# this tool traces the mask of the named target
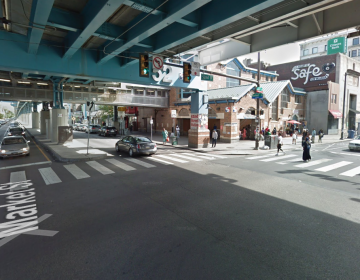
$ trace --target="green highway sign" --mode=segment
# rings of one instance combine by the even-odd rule
[[[213,81],[213,75],[203,74],[201,74],[201,80],[208,81]]]
[[[335,38],[328,40],[327,47],[327,53],[328,55],[332,54],[341,53],[346,53],[347,51],[347,39],[344,37],[339,37]]]

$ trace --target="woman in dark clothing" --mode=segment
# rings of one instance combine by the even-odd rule
[[[311,160],[310,152],[311,144],[308,137],[306,137],[305,141],[302,142],[303,148],[303,161],[306,161]]]

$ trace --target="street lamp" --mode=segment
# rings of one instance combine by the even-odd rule
[[[345,113],[345,108],[346,102],[345,104],[346,94],[347,76],[347,75],[356,76],[354,77],[359,77],[360,75],[360,73],[351,69],[348,69],[345,74],[344,94],[343,99],[343,110],[342,123],[341,136],[340,140],[343,140],[344,138],[344,131]]]

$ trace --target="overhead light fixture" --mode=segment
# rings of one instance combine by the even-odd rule
[[[9,82],[11,82],[11,80],[5,79],[0,79],[0,81]]]
[[[37,85],[49,85],[46,83],[37,83]]]
[[[73,86],[76,88],[80,88],[80,86]]]
[[[18,81],[18,83],[26,84],[30,84],[30,82]]]

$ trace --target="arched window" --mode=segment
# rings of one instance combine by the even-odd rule
[[[251,112],[255,112],[255,108],[251,107],[249,107],[246,112],[247,113],[244,113],[248,115],[255,114]]]
[[[180,110],[178,116],[189,116],[190,115],[188,110],[185,108],[184,108]]]

